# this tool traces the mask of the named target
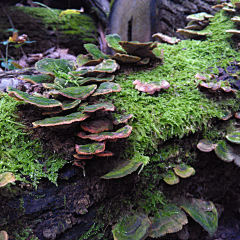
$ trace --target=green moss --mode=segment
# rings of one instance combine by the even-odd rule
[[[61,12],[61,10],[55,9],[51,9],[40,7],[39,8],[33,7],[35,8],[27,7],[17,7],[18,10],[28,14],[29,16],[39,20],[42,21],[45,26],[46,29],[51,29],[55,31],[58,30],[63,36],[63,37],[67,35],[77,36],[83,40],[87,42],[94,42],[96,41],[97,31],[95,24],[92,18],[88,16],[85,14],[81,14],[77,15],[73,14],[70,15],[66,14],[59,18],[58,17]]]
[[[1,134],[0,139],[0,173],[8,171],[14,173],[16,177],[16,180],[20,180],[26,182],[31,182],[35,187],[41,178],[45,177],[56,184],[58,174],[58,170],[67,162],[57,155],[47,156],[47,153],[43,154],[42,148],[40,142],[36,140],[34,141],[30,139],[24,125],[20,123],[16,114],[17,110],[16,106],[20,103],[16,102],[13,98],[9,96],[5,94],[0,97],[0,130]]]
[[[161,44],[160,48],[164,49],[164,64],[159,66],[154,69],[143,72],[134,72],[127,76],[121,75],[116,77],[116,82],[120,84],[122,88],[121,92],[114,94],[113,99],[117,108],[127,113],[135,115],[132,122],[133,130],[129,138],[130,146],[126,154],[138,152],[144,155],[150,155],[158,150],[158,146],[164,141],[171,138],[176,137],[182,138],[184,136],[202,129],[203,127],[207,128],[207,125],[213,117],[219,117],[222,109],[228,106],[237,106],[238,98],[229,100],[210,100],[202,93],[197,89],[198,81],[193,77],[197,73],[209,73],[211,68],[217,71],[217,66],[226,67],[235,59],[240,60],[240,54],[231,47],[229,35],[225,33],[225,29],[233,28],[233,24],[229,17],[220,12],[214,17],[213,21],[207,29],[214,33],[204,41],[188,40],[182,41],[176,45]],[[132,82],[137,79],[144,82],[167,80],[171,86],[167,91],[163,91],[156,95],[149,95],[135,90]]]

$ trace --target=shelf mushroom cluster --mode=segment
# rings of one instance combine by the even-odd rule
[[[183,29],[177,29],[177,32],[187,37],[187,38],[200,39],[206,36],[206,35],[210,35],[213,33],[209,32],[202,31],[209,23],[209,19],[214,17],[213,15],[205,13],[206,12],[199,12],[201,13],[192,14],[188,16],[187,17],[188,21],[189,19],[190,21],[187,26]]]
[[[16,99],[36,106],[43,110],[43,114],[52,116],[32,123],[34,128],[40,127],[65,128],[70,126],[74,123],[81,123],[81,127],[85,132],[78,133],[78,136],[83,139],[88,139],[93,142],[88,144],[75,146],[76,151],[74,164],[80,166],[84,169],[84,159],[90,159],[95,155],[99,157],[113,156],[113,153],[105,150],[106,141],[115,141],[120,138],[127,138],[132,131],[132,127],[128,125],[123,126],[133,115],[123,115],[115,113],[108,114],[115,111],[115,107],[112,103],[99,101],[97,97],[114,92],[122,91],[120,85],[99,77],[97,80],[92,77],[88,82],[85,78],[80,78],[79,82],[74,82],[81,84],[81,80],[85,85],[72,86],[71,79],[65,76],[74,71],[74,67],[67,60],[51,59],[43,59],[36,63],[36,68],[42,73],[38,76],[42,84],[47,86],[51,89],[40,95],[30,95],[25,92],[19,90],[12,87],[7,88],[8,94]],[[114,60],[107,60],[102,62],[89,72],[93,73],[101,69],[102,73],[104,68],[104,73],[109,73],[116,70],[118,66]],[[30,79],[36,83],[40,83],[30,75],[22,77],[25,79]],[[96,119],[95,112],[101,112],[101,119]],[[51,82],[44,83],[43,81],[49,80],[49,75]],[[57,78],[59,75],[64,77]],[[123,127],[119,128],[120,123]],[[55,69],[59,70],[57,73]],[[45,96],[51,96],[49,98]],[[71,113],[69,115],[69,109]]]
[[[218,216],[217,209],[211,201],[204,201],[200,199],[191,198],[190,200],[184,199],[175,204],[174,203],[165,205],[163,209],[159,210],[155,217],[148,217],[148,215],[138,212],[127,215],[114,226],[112,231],[114,240],[126,240],[130,239],[139,240],[143,240],[148,237],[155,238],[159,238],[171,233],[177,233],[179,239],[189,239],[187,238],[180,238],[181,231],[186,224],[188,223],[188,219],[186,213],[191,217],[203,227],[205,231],[209,232],[210,238],[216,232],[218,225]]]
[[[202,139],[197,145],[197,147],[200,151],[205,152],[210,152],[214,150],[217,156],[217,157],[226,162],[234,162],[239,168],[240,166],[240,152],[239,148],[240,140],[240,133],[239,129],[235,129],[228,133],[225,137],[228,140],[221,140],[216,143],[210,140],[206,139]]]
[[[230,3],[226,3],[218,4],[212,7],[213,8],[217,10],[219,10],[221,9],[230,14],[235,14],[239,13],[240,9],[240,1],[236,2]],[[240,30],[234,29],[230,29],[225,31],[228,33],[230,33],[237,36],[240,36]],[[235,22],[238,25],[240,25],[240,20],[239,16],[233,16],[231,19],[231,21]]]

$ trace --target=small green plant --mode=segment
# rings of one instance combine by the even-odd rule
[[[20,36],[18,36],[18,30],[16,29],[10,28],[12,29],[7,29],[6,32],[12,32],[12,36],[10,36],[8,40],[1,42],[0,43],[6,46],[6,49],[5,58],[0,59],[0,61],[4,61],[1,64],[1,66],[5,68],[5,70],[17,69],[12,64],[13,59],[8,59],[8,51],[9,47],[13,47],[12,46],[17,49],[21,48],[22,52],[23,51],[21,47],[23,46],[21,45],[32,43],[36,41],[30,41],[26,39],[28,38],[26,34],[24,34]]]
[[[92,236],[93,237],[97,235],[99,234],[99,232],[101,229],[101,224],[97,224],[93,223],[93,224],[88,231],[83,234],[78,240],[90,240]],[[99,239],[101,238],[98,238],[98,236],[97,237],[97,239]]]

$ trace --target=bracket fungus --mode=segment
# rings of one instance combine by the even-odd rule
[[[34,122],[32,123],[34,128],[41,127],[46,127],[63,126],[68,125],[75,122],[80,122],[91,116],[89,114],[78,112],[76,112],[65,116],[60,116],[49,118],[48,118]]]
[[[94,143],[83,145],[77,145],[76,143],[75,148],[77,153],[83,155],[91,155],[102,152],[105,150],[105,142],[101,143]]]
[[[173,169],[176,175],[177,175],[182,178],[187,178],[195,174],[195,169],[192,167],[185,164],[180,164],[182,165],[176,165]]]
[[[235,17],[231,18],[231,22],[232,21],[238,24],[239,26],[240,24],[240,17],[238,16],[233,16]]]
[[[174,173],[172,170],[169,170],[167,173],[163,174],[163,180],[169,185],[173,185],[179,183],[180,180],[178,176],[175,174]]]
[[[113,115],[113,124],[115,125],[119,125],[121,123],[125,123],[134,116],[133,115],[133,114],[126,115],[114,114]]]
[[[113,111],[115,110],[115,106],[112,104],[108,102],[104,102],[106,103],[99,103],[91,105],[85,106],[84,105],[83,112],[90,112],[88,113],[92,112],[91,113],[99,110],[108,111]]]
[[[126,54],[127,53],[122,47],[119,43],[121,40],[120,36],[117,34],[109,34],[111,35],[107,35],[106,38],[107,43],[109,47],[113,49],[116,53]]]
[[[109,75],[111,76],[101,77],[100,76],[98,77],[99,76],[93,77],[86,77],[83,79],[78,81],[79,84],[82,85],[88,83],[96,83],[109,82],[113,81],[115,77],[114,75]]]
[[[30,82],[32,84],[50,83],[53,83],[55,77],[53,75],[47,74],[40,74],[36,75],[23,75],[18,78],[24,81]]]
[[[97,155],[95,156],[102,157],[109,157],[115,155],[110,151],[104,151],[100,153],[95,154]]]
[[[240,132],[239,132],[235,131],[237,132],[233,132],[231,133],[226,135],[226,139],[230,142],[237,144],[240,144]]]
[[[216,145],[217,144],[214,144],[211,140],[203,139],[197,144],[197,147],[200,151],[205,152],[210,152],[215,149]]]
[[[96,141],[112,140],[115,140],[121,138],[127,138],[130,134],[132,130],[132,127],[128,125],[127,125],[122,128],[119,129],[115,132],[104,132],[92,134],[87,135],[85,132],[82,132],[78,133],[78,136],[81,138],[86,139],[90,139]]]
[[[210,201],[204,201],[200,199],[192,199],[189,201],[185,200],[183,204],[182,203],[181,208],[185,211],[197,222],[209,233],[209,234],[211,238],[216,231],[217,231],[218,223],[218,214],[216,208],[212,202]]]
[[[0,240],[8,240],[9,238],[9,237],[6,231],[2,230],[1,232],[0,230]]]
[[[235,35],[240,36],[240,30],[232,29],[226,30],[227,33],[230,33]]]
[[[239,167],[240,167],[240,152],[238,148],[231,145],[224,140],[220,140],[217,144],[215,150],[216,155],[222,160],[226,162],[230,162],[234,161],[235,164]]]
[[[167,205],[164,209],[159,211],[158,213],[158,217],[154,217],[150,218],[151,223],[151,228],[149,234],[150,238],[157,238],[167,235],[165,234],[174,233],[180,231],[183,227],[183,225],[187,224],[188,220],[186,215],[180,208],[175,205]]]
[[[2,187],[8,184],[9,183],[15,182],[16,179],[15,178],[14,174],[10,172],[3,172],[5,173],[1,173],[0,176],[0,187]]]
[[[92,57],[94,60],[103,59],[109,59],[110,57],[109,55],[105,54],[99,50],[99,49],[96,45],[89,43],[88,44],[84,44],[84,47],[87,51]]]
[[[153,39],[154,37],[156,38],[162,42],[168,43],[171,44],[175,44],[181,41],[181,40],[175,37],[171,37],[167,35],[165,35],[161,33],[156,33],[152,35]]]
[[[75,68],[74,63],[63,59],[56,59],[46,58],[41,60],[37,62],[36,62],[35,66],[38,71],[42,73],[55,75],[56,70],[57,71],[60,71],[66,73],[71,72],[69,71],[75,70]]]
[[[148,234],[151,224],[149,219],[147,215],[140,213],[136,213],[130,216],[126,216],[118,223],[114,226],[112,231],[114,239],[115,240],[143,240],[147,238]]]
[[[210,141],[211,142],[210,146],[206,146],[201,142],[204,140],[201,140],[199,144],[196,146],[202,151],[206,149],[204,148],[209,148],[209,150],[204,152],[209,152],[214,148],[217,157],[226,162],[234,162],[239,168],[240,166],[240,150],[238,146],[239,146],[240,142],[240,133],[237,128],[234,130],[233,130],[225,136],[228,141],[224,140],[221,140],[216,143],[218,144],[214,144]],[[203,148],[198,146],[202,146],[203,145]]]
[[[209,32],[205,32],[192,30],[182,29],[177,29],[177,33],[179,33],[187,37],[188,38],[199,39],[200,37],[200,39],[208,35],[210,35],[213,33]]]
[[[109,131],[113,130],[113,125],[112,121],[107,118],[102,118],[102,119],[90,121],[91,122],[85,122],[81,123],[81,128],[85,131],[92,133],[100,133],[105,131]]]
[[[8,95],[17,99],[17,100],[24,101],[33,105],[35,105],[42,108],[51,108],[55,107],[62,106],[62,103],[54,99],[50,99],[43,97],[36,96],[32,96],[26,93],[12,87],[8,86],[7,89]]]
[[[120,162],[117,167],[110,172],[100,178],[106,179],[119,178],[120,178],[132,173],[133,172],[137,170],[140,166],[142,166],[139,172],[140,173],[144,165],[146,165],[150,160],[151,159],[147,156],[140,155],[136,154],[131,160],[123,161]]]
[[[73,99],[78,99],[82,100],[85,99],[93,93],[97,89],[97,85],[95,84],[90,85],[77,87],[69,87],[58,91],[59,94],[65,97]]]
[[[76,159],[75,160],[79,161],[80,160],[88,160],[93,158],[93,155],[87,155],[75,154],[72,156]]]
[[[156,91],[160,91],[162,89],[169,89],[170,87],[170,83],[165,80],[164,80],[160,82],[153,82],[143,83],[138,80],[135,80],[133,83],[134,86],[135,84],[135,89],[137,89],[139,91],[145,92],[151,94],[151,95],[155,93]]]
[[[73,101],[63,101],[62,104],[61,108],[62,106],[62,110],[67,110],[72,109],[78,106],[81,102],[81,100],[77,99]]]
[[[94,96],[95,96],[107,94],[114,92],[120,92],[121,90],[121,88],[119,84],[110,82],[103,82],[105,83],[101,83],[97,90],[91,95]]]
[[[213,18],[214,16],[205,12],[202,12],[198,13],[189,15],[186,17],[188,20],[203,21],[210,18]]]
[[[225,121],[229,119],[233,116],[230,110],[227,109],[222,111],[222,115],[221,115],[220,119]]]
[[[136,63],[140,61],[141,59],[140,57],[136,56],[129,55],[127,54],[123,54],[117,53],[112,57],[112,59],[119,61],[123,63]]]
[[[109,59],[107,60],[103,60],[100,64],[96,65],[94,69],[89,72],[96,73],[112,73],[116,71],[119,67],[119,66],[116,62],[115,60]]]

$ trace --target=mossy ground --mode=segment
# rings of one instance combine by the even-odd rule
[[[11,172],[15,174],[16,180],[20,180],[24,182],[30,182],[36,187],[38,182],[42,178],[47,178],[56,184],[57,183],[58,171],[66,162],[61,156],[53,155],[52,153],[46,154],[48,153],[43,154],[42,148],[41,144],[39,140],[34,140],[30,139],[29,135],[30,133],[26,131],[25,125],[20,122],[17,113],[17,106],[20,102],[17,102],[6,94],[2,94],[0,98],[0,130],[1,134],[0,141],[0,173],[5,172]]]
[[[214,97],[214,93],[210,99],[198,89],[199,80],[194,77],[196,73],[210,73],[218,74],[218,67],[226,68],[231,62],[240,60],[240,54],[236,49],[231,35],[226,33],[225,30],[236,28],[235,24],[230,20],[231,16],[221,11],[215,15],[215,16],[205,31],[212,32],[212,35],[203,40],[185,40],[175,45],[162,44],[158,47],[164,50],[164,63],[151,70],[130,73],[129,75],[123,74],[116,77],[116,82],[121,84],[122,91],[111,95],[117,109],[126,114],[133,114],[134,116],[130,125],[133,126],[133,130],[128,140],[128,148],[126,152],[126,158],[130,158],[135,154],[141,154],[150,157],[150,162],[145,167],[140,175],[141,180],[135,185],[135,197],[126,197],[124,201],[129,204],[125,209],[129,208],[152,214],[156,212],[166,201],[165,197],[159,189],[159,184],[162,178],[160,174],[169,169],[174,163],[185,162],[190,162],[196,160],[196,154],[190,151],[192,147],[196,147],[198,140],[193,138],[190,142],[180,140],[193,134],[201,133],[197,136],[209,137],[214,140],[221,138],[222,136],[213,124],[218,117],[221,117],[222,110],[229,109],[233,111],[239,110],[239,95],[229,97],[225,95],[221,97]],[[171,86],[169,89],[153,95],[137,91],[134,87],[133,81],[137,79],[143,82],[158,81],[167,80]],[[223,135],[225,130],[222,129]]]
[[[197,73],[210,73],[210,70],[217,75],[218,71],[217,66],[226,67],[235,60],[240,60],[240,54],[233,49],[231,45],[231,36],[224,32],[227,29],[234,28],[234,23],[222,12],[215,16],[207,30],[213,32],[212,36],[203,41],[191,40],[185,40],[175,45],[162,44],[159,48],[164,49],[164,63],[152,70],[147,71],[135,72],[127,76],[123,75],[117,76],[116,82],[121,84],[122,91],[113,96],[115,106],[123,112],[132,113],[134,116],[132,123],[133,131],[129,138],[129,153],[133,153],[138,152],[144,155],[149,155],[158,150],[158,147],[160,143],[174,137],[182,138],[184,136],[197,131],[207,126],[209,120],[215,117],[220,117],[222,109],[235,106],[239,98],[231,99],[223,99],[219,101],[210,100],[204,94],[200,92],[197,86],[199,82],[194,76]],[[163,91],[156,95],[151,95],[137,91],[132,83],[136,78],[142,82],[157,81],[168,80],[171,86],[169,90]]]

